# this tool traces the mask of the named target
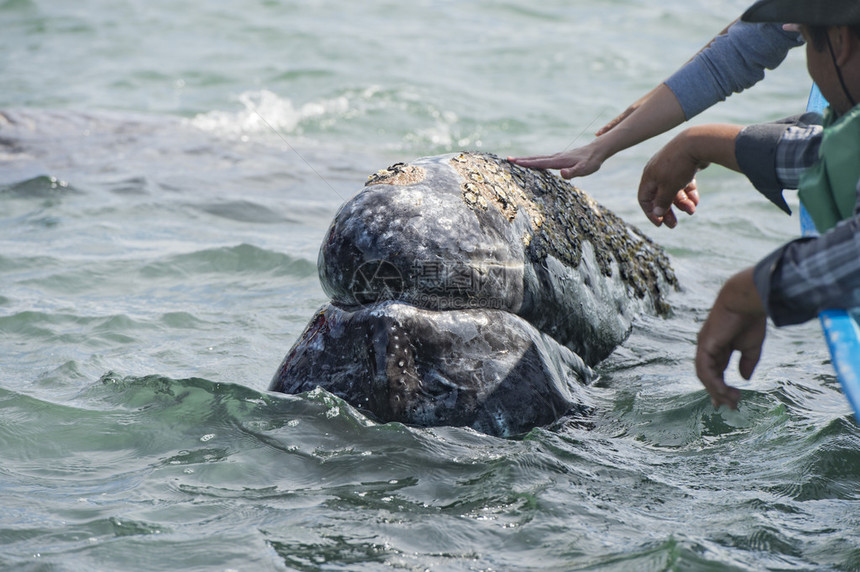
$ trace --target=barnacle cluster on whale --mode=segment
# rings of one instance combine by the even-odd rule
[[[625,222],[575,186],[544,170],[527,169],[490,154],[462,153],[451,159],[452,164],[466,179],[462,185],[466,203],[475,208],[468,196],[478,193],[486,199],[480,208],[486,208],[486,201],[493,203],[512,220],[520,208],[526,211],[535,234],[524,236],[524,243],[529,246],[528,253],[535,263],[552,255],[576,268],[581,262],[583,236],[595,246],[595,255],[601,270],[606,276],[612,276],[613,260],[617,264],[623,280],[631,286],[637,297],[653,296],[657,311],[663,315],[670,309],[665,300],[665,286],[676,287],[677,281],[665,252],[646,236]]]

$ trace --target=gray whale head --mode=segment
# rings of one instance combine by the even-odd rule
[[[495,435],[513,435],[551,422],[588,404],[582,387],[596,378],[591,368],[628,337],[634,318],[642,312],[668,313],[667,294],[678,285],[668,259],[660,247],[575,187],[548,172],[521,168],[490,154],[462,153],[418,159],[408,164],[398,164],[370,176],[363,190],[340,208],[325,237],[318,260],[321,284],[332,302],[319,311],[281,364],[269,389],[298,394],[320,386],[379,419],[421,425],[462,425]]]

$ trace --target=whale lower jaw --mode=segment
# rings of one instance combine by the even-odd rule
[[[484,433],[506,437],[524,433],[534,427],[550,424],[563,416],[587,411],[589,400],[584,386],[595,379],[595,374],[579,356],[516,315],[500,310],[472,309],[453,311],[431,311],[400,302],[388,302],[372,306],[343,309],[331,304],[321,308],[278,369],[269,389],[296,395],[320,387],[341,398],[381,422],[398,422],[422,426],[467,426]]]

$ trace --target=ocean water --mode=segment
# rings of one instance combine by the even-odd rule
[[[643,316],[630,339],[597,368],[602,378],[590,391],[597,406],[589,426],[563,422],[514,439],[493,438],[462,428],[379,425],[325,392],[290,397],[265,391],[276,367],[325,297],[317,281],[316,256],[323,235],[338,206],[361,189],[366,176],[394,162],[467,148],[507,155],[550,152],[589,141],[595,130],[673,71],[745,8],[746,1],[681,0],[413,1],[264,0],[212,1],[0,0],[0,503],[0,570],[860,570],[860,430],[835,378],[817,324],[770,331],[761,364],[751,382],[729,375],[744,391],[739,411],[714,410],[692,371],[696,334],[722,281],[796,235],[799,223],[767,205],[741,176],[716,167],[701,173],[702,205],[675,230],[650,228],[634,199],[641,169],[667,136],[622,153],[578,185],[667,248],[683,287],[667,320]],[[800,49],[764,82],[693,120],[753,123],[802,111],[809,86]]]

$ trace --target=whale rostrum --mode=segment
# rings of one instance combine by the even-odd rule
[[[596,378],[592,369],[628,337],[635,317],[644,311],[664,315],[670,311],[667,296],[678,285],[667,256],[659,246],[577,188],[549,172],[523,168],[489,154],[463,153],[424,158],[397,164],[369,176],[364,189],[340,208],[323,241],[318,262],[322,287],[332,302],[319,310],[285,358],[271,383],[270,390],[299,394],[320,386],[383,422],[394,421],[424,426],[445,425],[469,426],[489,434],[507,436],[522,433],[588,406],[584,387]]]

